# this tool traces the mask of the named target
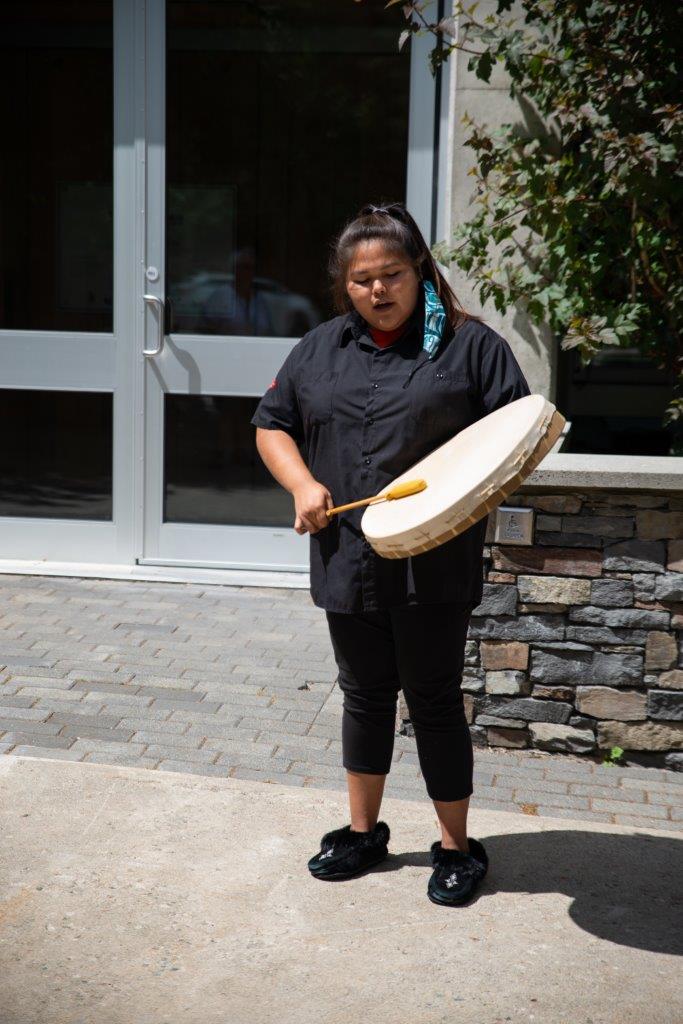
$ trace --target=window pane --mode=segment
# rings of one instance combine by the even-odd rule
[[[0,328],[108,332],[112,330],[112,154],[113,132],[112,103],[112,2],[80,2],[17,0],[0,4],[0,105],[2,132],[0,167]]]
[[[559,352],[557,382],[557,404],[571,425],[562,452],[660,456],[681,454],[682,432],[680,423],[663,424],[664,412],[674,393],[674,375],[655,365],[654,361],[635,348],[604,346],[586,366],[582,365],[578,352],[574,349]]]
[[[255,432],[249,422],[260,399],[249,397],[165,395],[165,447],[164,521],[192,523],[293,527],[294,507],[291,495],[277,484],[265,467],[255,448]]]
[[[167,169],[167,287],[171,331],[237,335],[299,336],[332,314],[325,268],[329,240],[364,202],[382,199],[405,200],[408,132],[409,46],[398,52],[397,39],[404,21],[400,8],[386,11],[384,2],[355,4],[348,0],[289,0],[234,2],[168,2]]]
[[[0,515],[98,520],[112,520],[112,393],[6,389],[0,391],[0,436],[6,441],[0,448]]]

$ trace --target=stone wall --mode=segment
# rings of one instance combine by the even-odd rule
[[[534,541],[532,546],[485,545],[484,599],[474,611],[469,628],[462,688],[474,743],[587,754],[601,760],[614,745],[624,748],[626,762],[683,769],[683,496],[634,492],[529,493],[522,488],[505,501],[505,506],[534,507]],[[487,539],[491,537],[494,516],[490,515]]]

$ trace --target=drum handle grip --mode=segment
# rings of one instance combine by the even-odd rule
[[[410,480],[397,485],[384,494],[379,495],[349,503],[326,510],[327,517],[330,518],[337,513],[387,500],[393,500],[411,495],[419,492],[425,489],[427,485],[426,481],[422,479]]]

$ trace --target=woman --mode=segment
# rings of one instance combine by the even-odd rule
[[[414,729],[421,771],[441,825],[441,839],[432,843],[428,898],[442,905],[462,904],[472,896],[489,863],[482,842],[467,836],[466,821],[472,787],[473,749],[460,690],[469,617],[483,597],[483,549],[487,517],[438,548],[407,559],[381,559],[364,539],[360,526],[363,508],[326,519],[326,508],[376,494],[407,468],[468,425],[505,404],[531,392],[507,341],[463,310],[439,270],[418,227],[403,204],[367,205],[345,226],[333,245],[330,268],[338,315],[307,333],[289,354],[253,416],[258,450],[270,472],[294,497],[296,532],[310,534],[311,595],[315,604],[325,610],[343,694],[342,759],[347,775],[351,823],[323,835],[320,851],[307,864],[317,879],[348,878],[387,857],[390,828],[378,819],[385,781],[392,761],[397,693],[402,687]]]

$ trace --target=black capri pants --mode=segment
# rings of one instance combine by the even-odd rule
[[[467,798],[473,791],[473,749],[461,687],[468,627],[474,603],[412,604],[378,611],[355,613],[326,612],[343,698],[342,735],[343,767],[359,773],[389,774],[393,752],[398,691],[403,690],[414,729],[419,762],[429,798],[446,802]]]

